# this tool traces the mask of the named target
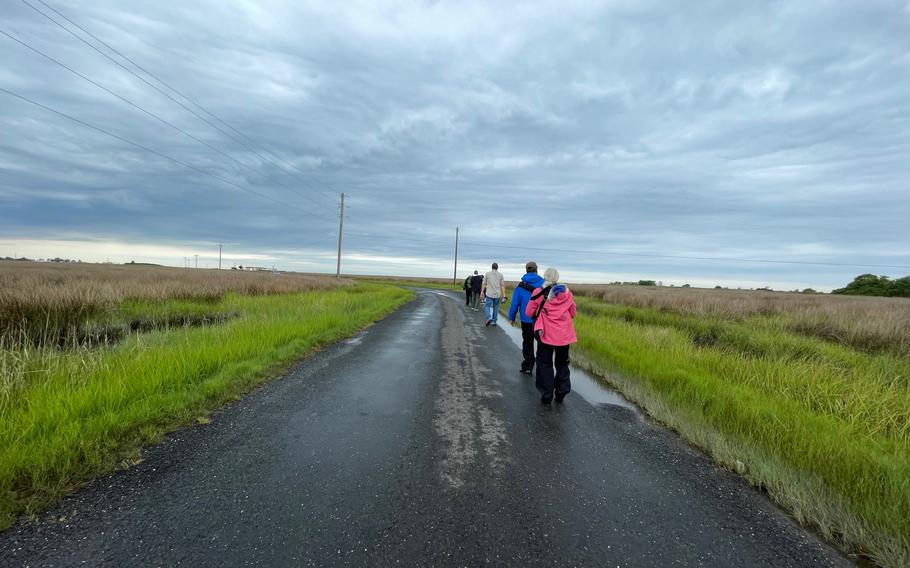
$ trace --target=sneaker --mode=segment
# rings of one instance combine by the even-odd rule
[[[493,321],[489,319],[485,321],[485,326],[490,326],[492,322]]]
[[[551,398],[541,397],[541,404],[545,405],[549,405],[551,404],[553,399]]]
[[[497,322],[493,321],[490,325],[495,326],[497,326]]]
[[[532,369],[521,369],[521,371],[519,371],[523,374],[530,375],[534,372],[533,371]]]
[[[555,401],[558,403],[563,403],[566,394],[557,394],[555,397]]]

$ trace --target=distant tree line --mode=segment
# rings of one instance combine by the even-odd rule
[[[0,257],[0,260],[7,261],[41,262],[54,263],[82,263],[82,260],[68,259],[63,258],[55,257],[57,258],[39,259],[33,259],[25,257],[13,258],[15,257],[4,256],[6,257]]]
[[[872,274],[864,274],[856,277],[853,281],[843,288],[833,290],[833,294],[876,296],[895,297],[910,297],[910,275],[892,280],[887,276],[879,276]]]

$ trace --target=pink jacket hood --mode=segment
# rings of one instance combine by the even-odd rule
[[[535,333],[539,331],[541,341],[549,345],[560,346],[567,345],[577,342],[577,338],[573,321],[576,314],[576,306],[572,292],[566,288],[564,292],[553,298],[546,300],[534,325]],[[526,315],[533,318],[545,297],[540,297],[529,302],[526,308]],[[541,288],[537,288],[532,294],[532,298],[541,292]]]

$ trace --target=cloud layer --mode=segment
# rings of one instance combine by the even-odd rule
[[[460,226],[465,267],[484,266],[493,258],[516,268],[529,257],[558,266],[567,278],[598,280],[650,278],[673,282],[832,287],[863,271],[906,275],[910,268],[861,268],[836,264],[910,265],[910,96],[910,11],[906,2],[878,0],[866,2],[553,2],[517,7],[483,2],[110,2],[46,2],[217,116],[223,123],[138,71],[196,115],[122,69],[21,1],[0,15],[0,28],[146,110],[157,120],[3,35],[0,86],[178,160],[180,165],[5,94],[0,99],[0,256],[19,248],[57,257],[61,242],[82,243],[85,258],[109,257],[181,262],[177,249],[211,255],[223,241],[228,248],[288,268],[331,270],[336,235],[338,191],[347,193],[346,240],[351,270],[448,276],[454,227]],[[696,258],[751,259],[830,263],[813,265],[706,260]],[[37,0],[27,2],[94,42]]]

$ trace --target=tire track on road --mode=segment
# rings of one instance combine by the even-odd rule
[[[464,486],[469,473],[481,464],[478,460],[483,457],[494,476],[500,476],[509,461],[510,441],[503,421],[484,401],[502,397],[502,392],[492,387],[491,371],[480,362],[474,351],[474,344],[482,339],[477,326],[468,324],[463,312],[455,302],[445,302],[440,299],[444,310],[444,323],[442,331],[443,371],[435,404],[434,428],[442,447],[442,458],[439,462],[440,475],[444,483],[451,488],[458,489]]]

